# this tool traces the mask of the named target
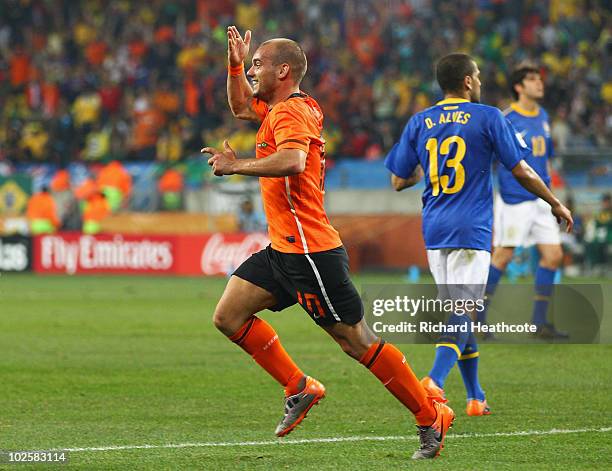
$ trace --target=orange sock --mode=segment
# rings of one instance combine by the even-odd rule
[[[430,425],[436,420],[436,413],[432,403],[423,387],[408,364],[402,352],[393,345],[385,342],[381,339],[378,343],[373,344],[360,360],[360,363],[367,367],[399,401],[413,413],[419,425]]]
[[[252,356],[252,358],[284,387],[287,396],[299,393],[299,386],[304,374],[293,361],[281,344],[275,331],[269,323],[253,315],[235,334],[228,338]]]

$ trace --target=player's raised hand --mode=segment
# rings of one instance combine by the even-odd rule
[[[233,67],[238,66],[243,63],[247,56],[249,51],[251,38],[251,31],[247,30],[243,39],[236,27],[232,25],[228,27],[227,31],[228,43],[228,57],[229,65]]]
[[[223,152],[211,147],[206,147],[201,149],[201,153],[205,153],[213,155],[208,159],[208,163],[212,168],[215,176],[232,175],[234,172],[234,164],[237,159],[235,152],[230,146],[228,141],[224,140],[224,150]]]
[[[556,218],[558,223],[561,223],[561,221],[566,221],[566,232],[569,233],[571,232],[574,224],[572,216],[570,210],[562,204],[560,202],[559,205],[552,207],[551,212]]]

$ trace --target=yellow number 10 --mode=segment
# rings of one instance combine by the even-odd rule
[[[545,136],[533,136],[532,139],[532,146],[533,156],[536,157],[540,157],[546,155],[546,141],[544,137]]]
[[[455,156],[446,160],[446,167],[455,169],[455,181],[453,185],[449,187],[450,177],[447,175],[439,175],[438,162],[438,142],[436,138],[430,138],[425,145],[429,153],[429,175],[432,186],[432,196],[438,196],[440,192],[440,187],[442,187],[442,192],[448,194],[453,194],[458,192],[463,188],[465,181],[465,170],[461,163],[466,153],[466,145],[464,140],[459,136],[454,135],[443,140],[439,148],[440,155],[449,155],[451,144],[457,144]]]

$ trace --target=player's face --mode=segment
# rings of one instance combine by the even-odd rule
[[[520,94],[524,94],[528,98],[533,100],[537,100],[543,98],[544,94],[544,86],[543,81],[539,73],[529,72],[525,77],[518,88]]]
[[[267,47],[257,49],[253,57],[251,68],[247,71],[247,76],[251,79],[253,87],[253,96],[267,102],[272,98],[276,84],[276,77],[277,67],[273,65],[271,55],[266,52]]]
[[[474,72],[471,77],[472,78],[471,83],[472,87],[470,91],[470,96],[471,102],[478,103],[480,102],[481,94],[481,90],[480,71],[476,63],[474,63]]]

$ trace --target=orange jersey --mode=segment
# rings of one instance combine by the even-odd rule
[[[32,220],[41,219],[49,220],[56,228],[60,226],[60,221],[57,214],[56,204],[52,196],[46,192],[40,192],[32,195],[29,200],[28,203],[26,215],[28,219]]]
[[[268,223],[272,249],[286,253],[305,253],[325,251],[339,247],[342,243],[337,231],[331,226],[324,209],[324,175],[325,171],[324,140],[322,136],[323,114],[317,102],[312,98],[304,94],[294,94],[283,102],[277,104],[271,109],[263,102],[254,99],[252,107],[262,120],[256,139],[256,159],[264,158],[282,149],[300,149],[307,153],[305,170],[300,174],[284,177],[260,177],[262,200]]]

